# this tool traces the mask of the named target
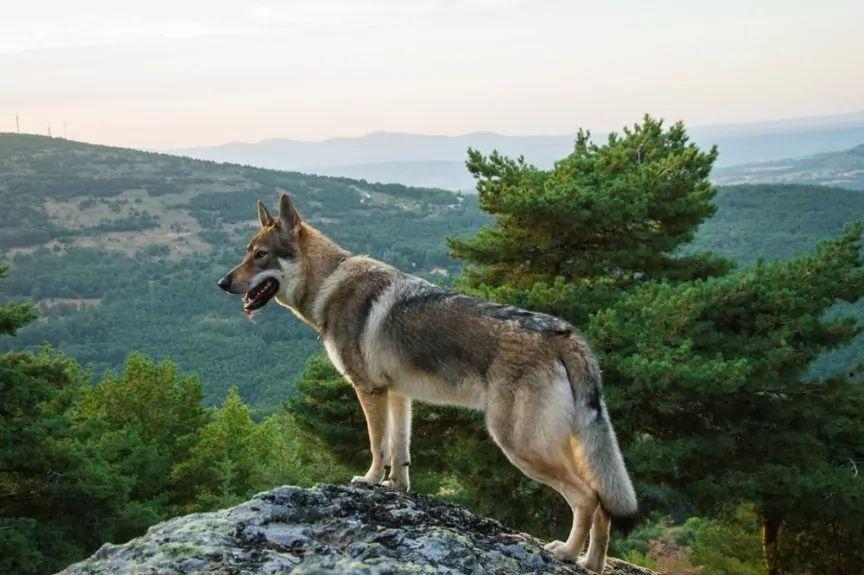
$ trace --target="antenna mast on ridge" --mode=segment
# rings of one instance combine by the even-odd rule
[[[19,116],[20,115],[16,114],[16,132],[19,136],[20,134],[20,125]]]

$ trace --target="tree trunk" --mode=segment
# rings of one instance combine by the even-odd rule
[[[780,575],[781,571],[779,566],[778,545],[779,530],[781,522],[780,518],[768,514],[763,520],[762,535],[762,539],[763,553],[767,569],[767,575]]]

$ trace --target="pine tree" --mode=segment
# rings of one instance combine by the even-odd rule
[[[34,321],[37,317],[35,308],[32,303],[8,302],[0,306],[0,336],[5,335],[15,336],[18,329]],[[0,280],[8,276],[8,266],[0,264]]]
[[[689,142],[682,124],[665,129],[662,123],[649,117],[599,146],[580,132],[573,153],[545,172],[518,160],[470,151],[467,166],[477,179],[480,204],[495,220],[471,239],[449,239],[453,255],[467,265],[456,287],[478,296],[564,317],[586,332],[602,361],[608,402],[645,510],[685,515],[696,511],[723,518],[748,503],[760,517],[765,537],[764,551],[770,572],[858,573],[864,565],[864,532],[864,485],[856,473],[864,457],[863,395],[859,377],[846,375],[824,379],[812,378],[807,367],[822,352],[848,342],[860,329],[848,318],[829,312],[837,301],[856,302],[864,293],[859,225],[850,227],[841,237],[821,244],[815,254],[735,272],[733,263],[709,253],[696,253],[688,247],[700,223],[714,213],[709,175],[717,151],[703,152]],[[523,529],[546,536],[562,531],[571,518],[555,494],[522,476],[502,455],[485,433],[481,418],[459,410],[424,408],[415,411],[414,472],[421,475],[425,466],[435,468],[445,495]],[[362,417],[352,392],[323,357],[314,359],[298,384],[299,395],[289,406],[299,425],[354,469],[368,463]]]
[[[96,386],[86,388],[73,413],[79,430],[78,436],[110,462],[116,473],[128,478],[131,499],[152,510],[153,516],[151,523],[167,516],[171,507],[183,495],[175,493],[169,481],[171,469],[187,457],[200,429],[205,423],[206,413],[201,404],[203,395],[201,384],[195,375],[179,375],[177,366],[168,361],[157,364],[139,353],[131,353],[119,374],[107,373]]]
[[[538,284],[545,285],[594,278],[606,284],[593,289],[608,291],[610,284],[616,290],[647,279],[688,279],[725,273],[731,264],[709,254],[682,255],[677,250],[692,239],[699,224],[716,211],[711,201],[715,193],[707,180],[717,149],[705,153],[689,141],[682,123],[665,130],[662,123],[647,116],[643,123],[624,130],[624,137],[612,133],[605,145],[591,144],[590,133],[579,131],[573,152],[547,172],[526,164],[523,159],[511,160],[493,152],[488,158],[475,150],[468,151],[467,167],[476,179],[480,206],[494,217],[494,224],[483,228],[470,240],[449,239],[452,255],[467,264],[466,276],[469,286],[533,288]]]
[[[111,536],[111,520],[121,509],[127,493],[127,484],[112,472],[106,461],[77,439],[74,426],[68,412],[87,383],[87,377],[73,361],[47,348],[38,353],[9,352],[0,357],[0,573],[36,573],[55,571]],[[36,317],[30,304],[8,303],[0,307],[0,322],[4,334],[13,334]],[[0,266],[0,277],[5,276],[7,268]]]
[[[249,409],[238,394],[236,388],[231,388],[221,406],[213,410],[207,423],[199,431],[196,442],[191,446],[187,458],[177,463],[171,472],[172,487],[182,499],[181,513],[224,507],[238,503],[257,492],[284,483],[310,484],[315,471],[327,465],[325,460],[316,453],[300,454],[300,445],[294,436],[297,430],[290,421],[274,414],[258,424],[251,419]]]
[[[798,538],[807,521],[823,530],[831,528],[861,545],[864,488],[851,467],[864,456],[862,427],[851,419],[849,405],[861,405],[861,386],[849,378],[809,381],[806,368],[822,351],[849,341],[859,331],[851,319],[825,315],[836,301],[857,301],[864,293],[860,254],[861,225],[851,227],[840,239],[821,244],[816,254],[730,274],[730,264],[708,254],[687,254],[684,249],[699,223],[713,212],[708,174],[716,152],[703,153],[690,145],[680,124],[664,131],[661,123],[650,118],[600,147],[580,134],[574,152],[547,172],[494,154],[488,158],[471,151],[467,166],[477,178],[481,205],[495,216],[495,223],[467,241],[451,240],[454,255],[469,265],[461,287],[476,294],[560,315],[585,329],[602,359],[610,407],[646,507],[669,510],[690,506],[703,513],[721,513],[746,500],[754,503],[762,518],[770,573],[802,560],[780,537]]]

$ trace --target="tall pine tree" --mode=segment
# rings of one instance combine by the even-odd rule
[[[128,487],[123,479],[112,473],[106,461],[77,440],[69,409],[80,396],[86,377],[72,360],[46,349],[38,353],[10,352],[0,356],[0,573],[31,573],[54,572],[104,541],[124,503]],[[11,335],[35,318],[34,307],[25,303],[8,303],[0,306],[0,334]],[[0,279],[6,275],[7,268],[0,265]]]
[[[700,223],[713,212],[711,187],[707,179],[716,151],[704,153],[689,142],[680,123],[665,130],[661,122],[646,117],[645,121],[597,146],[581,132],[573,153],[546,172],[493,153],[489,158],[470,151],[468,166],[477,179],[481,205],[495,217],[494,223],[467,241],[451,240],[452,254],[468,264],[461,286],[474,294],[564,316],[585,330],[602,358],[610,407],[643,499],[649,508],[669,510],[689,506],[702,513],[720,513],[745,500],[754,503],[763,520],[766,561],[772,574],[806,565],[827,572],[846,573],[851,562],[861,570],[860,555],[831,563],[804,556],[782,541],[802,538],[821,546],[822,556],[842,554],[824,533],[835,533],[837,542],[864,542],[862,529],[864,485],[853,469],[864,454],[864,428],[850,406],[861,406],[862,387],[850,377],[808,381],[806,368],[821,351],[847,342],[859,331],[850,318],[825,316],[836,301],[856,302],[864,293],[859,224],[850,228],[839,239],[821,244],[816,254],[730,274],[730,264],[709,254],[689,254],[684,249]]]
[[[822,351],[846,343],[859,331],[851,319],[826,313],[838,300],[856,301],[864,292],[860,254],[861,226],[852,226],[838,239],[821,244],[815,254],[735,272],[731,261],[687,247],[701,222],[714,213],[709,175],[717,151],[703,152],[690,142],[682,125],[667,127],[648,116],[643,122],[597,145],[580,132],[573,153],[545,172],[518,160],[470,151],[467,166],[477,179],[480,205],[493,216],[493,223],[468,240],[449,239],[453,255],[467,264],[457,287],[471,294],[565,317],[586,332],[602,359],[610,408],[646,511],[724,516],[746,501],[761,515],[768,571],[846,573],[861,571],[864,559],[856,549],[864,548],[864,484],[856,473],[864,454],[861,383],[847,374],[822,380],[808,377],[808,366]],[[415,412],[417,478],[430,466],[452,477],[441,493],[531,532],[550,535],[562,531],[570,518],[554,494],[521,475],[500,454],[483,430],[482,420],[463,411],[431,408]],[[346,464],[359,465],[362,422],[353,394],[319,358],[300,381],[298,397],[291,405],[302,427],[330,446]]]

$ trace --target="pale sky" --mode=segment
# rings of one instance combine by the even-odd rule
[[[0,131],[14,131],[16,113],[20,115],[22,131],[45,133],[50,121],[55,135],[62,135],[64,121],[74,138],[97,143],[159,149],[280,137],[311,140],[359,135],[378,130],[441,134],[492,131],[515,135],[572,133],[582,126],[604,132],[638,120],[644,112],[693,125],[743,122],[864,111],[864,1],[684,0],[553,1],[485,0],[289,0],[278,2],[251,0],[153,0],[129,2],[118,0],[9,0],[0,8]]]

